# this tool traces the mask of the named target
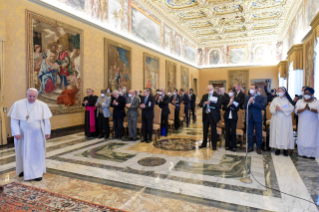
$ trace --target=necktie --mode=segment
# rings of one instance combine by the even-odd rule
[[[145,97],[144,104],[146,104],[147,100],[148,97]]]

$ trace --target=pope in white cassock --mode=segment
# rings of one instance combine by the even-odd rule
[[[47,104],[46,104],[41,101],[37,100],[38,92],[34,87],[27,90],[27,98],[15,102],[9,111],[8,116],[11,117],[11,125],[12,135],[14,136],[16,159],[16,171],[19,176],[20,177],[24,176],[24,180],[32,180],[41,181],[43,175],[46,171],[45,153],[46,151],[46,139],[50,139],[51,129],[50,119],[52,114]]]
[[[291,98],[284,87],[280,87],[277,91],[279,97],[276,97],[272,102],[269,108],[270,112],[272,115],[270,125],[270,147],[276,148],[275,155],[279,155],[282,148],[284,156],[288,156],[288,149],[294,149],[293,129],[292,122],[292,116],[291,114],[294,110],[294,106],[293,106]]]

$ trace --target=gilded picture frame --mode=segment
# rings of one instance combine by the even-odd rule
[[[143,55],[143,82],[144,88],[150,88],[153,94],[155,94],[157,88],[158,89],[159,88],[160,68],[160,58],[149,54],[144,52]]]
[[[27,74],[27,89],[33,87],[39,89],[39,94],[38,99],[48,104],[53,115],[74,113],[84,111],[82,104],[83,81],[84,35],[83,30],[77,28],[59,21],[40,15],[26,9],[26,18],[27,62],[26,66]]]
[[[115,41],[105,38],[104,39],[104,87],[113,90],[117,89],[117,90],[121,87],[126,86],[129,91],[132,83],[131,78],[132,77],[131,70],[132,62],[131,47],[127,46]]]
[[[236,64],[247,63],[248,61],[248,46],[246,45],[239,45],[235,46],[228,46],[227,49],[227,63],[230,64]]]
[[[165,81],[165,87],[167,91],[173,91],[173,89],[177,87],[176,82],[177,84],[177,67],[176,63],[174,63],[170,61],[166,60],[166,64]]]

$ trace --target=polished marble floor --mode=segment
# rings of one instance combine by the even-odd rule
[[[202,123],[196,123],[181,131],[159,139],[149,144],[144,143],[118,140],[86,139],[83,133],[76,134],[49,140],[47,144],[47,172],[41,182],[25,181],[15,175],[15,153],[13,148],[4,149],[0,150],[0,184],[6,184],[12,182],[18,182],[83,200],[120,209],[139,212],[158,211],[278,211],[319,211],[319,165],[318,161],[298,157],[295,153],[292,157],[276,156],[271,152],[263,152],[261,156],[253,152],[248,155],[248,177],[253,180],[253,184],[244,184],[238,180],[245,175],[245,154],[242,149],[235,153],[227,151],[222,147],[214,151],[210,148],[204,149],[197,148],[202,139]],[[278,192],[278,190],[305,199],[303,200]],[[222,145],[225,141],[221,137]]]

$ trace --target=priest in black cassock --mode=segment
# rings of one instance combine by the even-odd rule
[[[96,108],[95,105],[97,101],[97,96],[94,96],[91,88],[86,90],[87,95],[88,96],[84,98],[82,105],[86,108],[85,115],[85,136],[88,137],[93,137],[97,135],[96,126],[97,128],[97,121],[95,116],[96,112]]]

